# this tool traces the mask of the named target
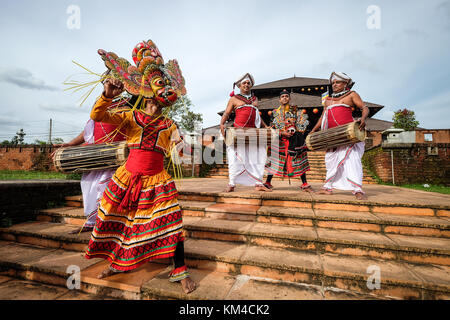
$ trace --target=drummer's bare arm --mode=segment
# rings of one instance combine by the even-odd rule
[[[68,141],[67,146],[76,146],[81,144],[85,142],[84,136],[84,132],[83,130],[80,134],[69,142]],[[63,145],[64,147],[64,144]]]
[[[225,124],[233,110],[235,105],[233,100],[235,99],[231,98],[228,103],[220,122],[220,129],[223,136],[225,137]]]
[[[126,116],[126,112],[120,113],[111,113],[106,110],[111,105],[113,98],[123,92],[123,84],[119,80],[115,79],[107,79],[104,84],[104,90],[100,98],[96,102],[91,112],[90,116],[92,120],[102,122],[114,124],[119,124],[124,121]]]
[[[366,124],[365,120],[366,120],[369,114],[369,109],[364,103],[358,93],[354,92],[352,92],[351,97],[353,105],[359,108],[362,112],[362,116],[360,120],[361,123],[360,124],[359,129],[362,130],[365,128]]]
[[[76,146],[81,144],[85,142],[84,136],[84,132],[83,130],[80,134],[69,142],[67,143],[57,144],[53,144],[53,147],[58,147],[56,148],[63,147]]]
[[[80,134],[69,142],[67,143],[57,144],[53,144],[53,147],[58,148],[63,148],[72,146],[76,146],[81,144],[85,142],[84,136],[84,132],[83,130]],[[56,150],[52,152],[51,157],[53,160],[57,149],[54,149]]]

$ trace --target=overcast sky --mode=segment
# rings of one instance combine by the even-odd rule
[[[53,134],[67,141],[81,131],[89,116],[90,107],[102,90],[99,86],[84,104],[79,108],[81,94],[64,91],[63,81],[84,71],[71,62],[73,60],[99,74],[105,70],[103,62],[97,52],[99,48],[114,52],[132,62],[131,51],[139,41],[151,39],[156,43],[165,60],[177,58],[185,78],[188,96],[193,102],[195,111],[203,114],[203,127],[215,125],[221,120],[216,113],[225,108],[234,81],[245,72],[252,72],[257,84],[293,77],[328,78],[332,70],[347,72],[356,82],[354,88],[364,100],[386,106],[374,118],[392,120],[393,111],[405,107],[414,110],[422,128],[450,128],[449,112],[450,100],[450,1],[438,0],[394,1],[359,0],[349,1],[278,0],[216,1],[116,1],[58,0],[11,1],[1,0],[0,23],[2,46],[0,53],[0,88],[1,92],[0,141],[11,139],[21,127],[27,134],[26,142],[48,139],[49,119],[53,119]],[[80,10],[79,20],[75,18],[76,12],[68,10],[73,5]]]

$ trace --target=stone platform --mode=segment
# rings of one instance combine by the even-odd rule
[[[291,185],[286,181],[274,181],[275,190],[269,193],[258,192],[249,187],[237,187],[234,193],[223,193],[227,183],[222,179],[186,179],[175,182],[179,191],[186,236],[185,250],[186,262],[194,279],[200,286],[190,295],[183,294],[179,285],[168,282],[168,274],[171,270],[170,261],[151,262],[132,272],[100,280],[95,277],[107,264],[101,260],[88,260],[82,257],[91,234],[71,235],[67,233],[84,223],[81,196],[66,197],[66,207],[40,210],[35,214],[35,220],[0,229],[0,269],[5,276],[43,284],[65,287],[68,275],[66,270],[69,265],[78,265],[81,270],[81,293],[106,298],[135,299],[217,299],[221,300],[248,299],[315,299],[450,299],[450,196],[400,188],[377,185],[364,186],[368,199],[359,201],[349,192],[340,191],[328,196],[300,191],[298,182]],[[380,289],[368,288],[372,267],[379,268],[381,277]],[[322,184],[312,183],[317,191]]]

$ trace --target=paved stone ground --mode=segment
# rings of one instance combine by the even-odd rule
[[[100,300],[104,299],[111,300],[111,298],[93,295],[84,293],[78,290],[70,290],[63,287],[50,285],[32,281],[28,281],[0,275],[0,300]]]
[[[360,200],[360,202],[371,202],[391,204],[407,204],[441,206],[450,206],[450,195],[390,186],[373,184],[363,185],[366,196],[366,200]],[[299,189],[301,184],[300,179],[292,180],[290,185],[288,180],[280,181],[272,181],[274,188],[273,192],[268,193],[255,191],[253,187],[242,186],[238,185],[233,194],[238,195],[244,195],[251,194],[256,195],[285,196],[294,196],[303,199],[329,200],[343,200],[356,201],[355,196],[349,191],[335,190],[333,195],[323,195],[312,193],[304,192]],[[191,179],[176,180],[176,185],[179,191],[202,192],[219,193],[224,192],[227,186],[227,180],[214,178],[195,178]],[[323,186],[323,183],[311,183],[312,187],[317,191]]]

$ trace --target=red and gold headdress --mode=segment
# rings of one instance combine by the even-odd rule
[[[153,98],[159,103],[164,106],[168,106],[174,103],[180,95],[186,95],[185,82],[178,64],[177,60],[170,60],[166,65],[160,52],[152,40],[139,42],[132,51],[132,56],[135,66],[123,58],[118,57],[115,53],[99,49],[98,53],[105,62],[106,67],[110,70],[111,76],[118,79],[123,82],[125,90],[132,95],[140,95],[146,98]]]

